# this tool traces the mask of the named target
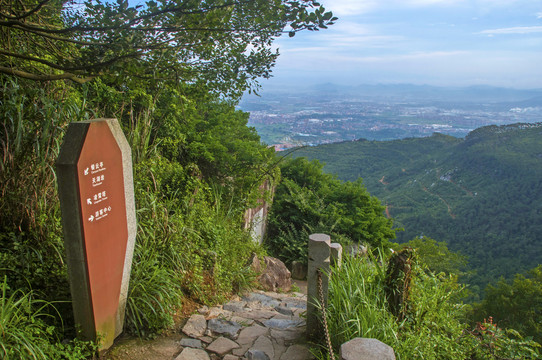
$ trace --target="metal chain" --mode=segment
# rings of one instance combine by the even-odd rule
[[[319,295],[320,299],[319,299],[322,306],[323,321],[326,340],[329,354],[331,360],[335,360],[335,358],[330,338],[328,326],[325,302],[323,291],[322,271],[319,269],[317,270],[318,280],[318,287]]]

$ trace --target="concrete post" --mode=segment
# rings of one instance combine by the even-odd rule
[[[330,255],[331,251],[330,247],[331,243],[329,235],[323,234],[313,234],[309,236],[308,255],[308,272],[307,276],[308,286],[307,309],[307,334],[309,339],[316,341],[323,338],[323,330],[321,320],[321,316],[315,304],[319,301],[318,271],[322,271],[325,274],[330,272]],[[322,275],[322,289],[324,296],[324,303],[327,304],[328,288],[328,276]]]
[[[343,250],[342,246],[338,243],[331,243],[330,247],[331,249],[331,265],[340,268],[342,263],[342,254]]]

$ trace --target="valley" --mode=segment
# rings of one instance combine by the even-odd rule
[[[274,146],[277,151],[304,145],[312,146],[322,144],[360,139],[377,140],[390,140],[411,137],[424,137],[436,132],[462,138],[476,128],[489,125],[502,125],[514,123],[530,123],[540,121],[542,114],[542,90],[516,90],[496,88],[478,87],[458,89],[408,85],[380,85],[352,87],[345,87],[329,84],[308,89],[287,89],[264,92],[261,97],[244,97],[239,108],[250,112],[249,126],[254,126],[260,135],[264,143]]]
[[[470,279],[474,292],[478,292],[491,282],[495,282],[502,276],[507,278],[542,264],[542,225],[540,221],[542,211],[542,123],[483,127],[469,133],[464,139],[438,133],[428,137],[388,141],[374,141],[362,140],[300,148],[292,152],[293,157],[303,156],[323,162],[325,171],[337,175],[340,179],[354,181],[360,177],[370,193],[378,198],[386,208],[386,215],[394,220],[395,227],[405,229],[397,232],[397,241],[406,242],[420,236],[426,236],[439,241],[446,241],[451,249],[468,256]]]

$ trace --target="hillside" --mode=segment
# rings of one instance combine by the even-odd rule
[[[405,242],[417,236],[423,235],[447,242],[452,250],[459,251],[468,256],[470,265],[476,272],[470,282],[476,290],[501,276],[510,277],[514,274],[534,267],[542,262],[542,159],[542,123],[484,127],[473,131],[464,139],[438,134],[425,138],[415,138],[383,142],[361,140],[304,148],[292,153],[296,157],[303,156],[325,162],[324,171],[337,174],[341,180],[354,180],[361,176],[369,192],[379,198],[386,207],[386,214],[394,219],[397,227],[402,227],[406,230],[398,233],[398,242]]]

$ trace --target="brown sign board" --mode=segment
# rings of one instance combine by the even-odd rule
[[[130,149],[117,121],[113,119],[98,119],[89,121],[70,123],[57,162],[57,178],[61,205],[65,244],[75,320],[83,338],[93,340],[100,339],[100,348],[105,349],[111,346],[114,340],[122,331],[136,229],[133,189],[133,180]]]

